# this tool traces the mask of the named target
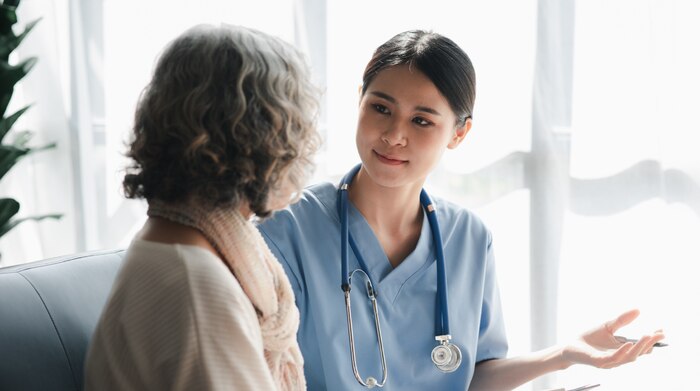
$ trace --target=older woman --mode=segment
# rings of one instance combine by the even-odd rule
[[[86,388],[104,390],[214,390],[222,389],[304,390],[303,362],[296,340],[299,317],[288,278],[249,219],[254,215],[265,218],[271,211],[286,206],[303,185],[318,138],[315,128],[317,100],[302,58],[290,45],[260,32],[240,27],[196,26],[170,43],[158,61],[152,80],[143,92],[136,112],[134,136],[127,155],[134,161],[123,181],[127,198],[145,198],[149,205],[147,221],[132,243],[96,330],[86,361]]]

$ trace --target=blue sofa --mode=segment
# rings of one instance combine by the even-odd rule
[[[83,390],[83,370],[88,344],[125,254],[124,250],[116,250],[73,255],[8,267],[0,269],[0,390],[6,391],[19,390],[25,391],[42,390]]]

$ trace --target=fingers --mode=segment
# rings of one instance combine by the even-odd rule
[[[637,308],[626,312],[620,315],[615,319],[606,323],[605,326],[608,331],[613,334],[620,328],[630,323],[639,316],[640,312]]]
[[[649,353],[653,350],[654,344],[662,340],[665,336],[662,331],[659,330],[653,334],[644,336],[637,341],[636,343],[628,342],[624,344],[611,355],[605,357],[601,357],[599,367],[604,368],[611,368],[635,361],[640,355]]]
[[[651,345],[643,354],[649,354],[653,351],[654,345],[658,342],[659,342],[665,338],[665,333],[664,335],[663,330],[659,329],[654,332],[653,336],[655,337],[654,341]]]
[[[663,333],[662,335],[646,335],[641,338],[635,343],[633,348],[627,354],[630,361],[636,360],[640,355],[645,354],[648,350],[653,348],[655,343],[659,342],[663,337]]]
[[[643,354],[647,354],[651,353],[656,343],[659,342],[665,338],[665,335],[662,330],[658,330],[652,335],[652,339],[650,342],[649,346]]]

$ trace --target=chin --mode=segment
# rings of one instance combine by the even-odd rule
[[[406,168],[404,167],[376,167],[376,165],[373,167],[367,167],[366,171],[371,180],[376,184],[382,187],[395,188],[406,184],[409,182],[406,178],[405,172],[399,172]]]

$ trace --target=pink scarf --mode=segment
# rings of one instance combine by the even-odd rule
[[[228,208],[206,209],[195,202],[175,205],[153,200],[149,204],[148,216],[155,216],[192,227],[200,231],[220,254],[228,265],[256,310],[262,335],[265,359],[279,390],[289,391],[306,389],[303,367],[303,361],[296,338],[299,322],[299,312],[295,305],[293,292],[288,279],[282,267],[271,252],[257,229],[233,207]]]

